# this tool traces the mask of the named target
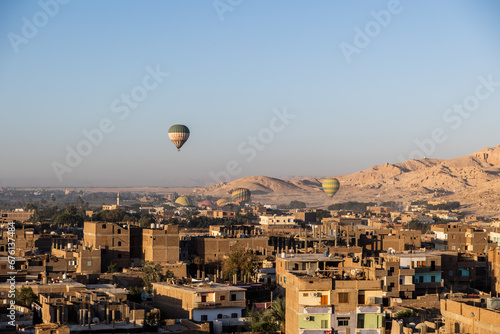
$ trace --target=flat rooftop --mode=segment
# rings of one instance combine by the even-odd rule
[[[178,289],[183,290],[195,292],[204,292],[225,291],[246,291],[246,289],[234,286],[214,283],[200,283],[188,285],[177,285],[169,284],[165,282],[159,282],[157,283],[151,283],[154,285],[160,285],[174,289]]]
[[[292,253],[294,254],[286,254],[286,257],[278,256],[282,261],[299,262],[329,262],[327,261],[341,262],[344,260],[342,257],[336,256],[326,256],[323,254],[296,254]]]

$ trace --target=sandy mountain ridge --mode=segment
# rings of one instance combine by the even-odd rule
[[[342,186],[332,200],[324,194],[321,187],[322,178],[301,178],[286,180],[263,176],[253,176],[241,178],[233,181],[204,188],[199,188],[194,191],[199,194],[221,197],[228,197],[231,190],[240,187],[247,188],[252,191],[253,200],[265,204],[287,204],[292,200],[304,201],[309,207],[318,207],[325,208],[330,204],[348,201],[357,201],[370,202],[427,200],[460,201],[464,206],[464,211],[471,214],[484,215],[489,217],[500,216],[500,206],[497,200],[500,194],[500,145],[492,148],[485,148],[469,155],[453,159],[427,159],[409,160],[402,163],[379,165],[349,175],[337,176]]]

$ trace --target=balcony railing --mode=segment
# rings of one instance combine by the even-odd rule
[[[230,301],[210,302],[198,302],[194,303],[195,308],[200,309],[207,309],[223,307],[245,307],[245,300],[237,300],[235,301]]]
[[[365,306],[359,306],[356,308],[356,312],[359,313],[381,313],[381,306],[372,305],[369,305]]]
[[[355,333],[358,334],[381,334],[382,332],[382,330],[380,329],[368,329],[356,328]]]
[[[382,329],[380,328],[356,328],[356,334],[382,334]]]

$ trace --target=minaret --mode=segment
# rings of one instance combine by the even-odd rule
[[[118,191],[117,198],[117,209],[120,205],[120,195]]]

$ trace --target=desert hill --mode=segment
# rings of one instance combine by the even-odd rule
[[[325,208],[330,204],[347,201],[360,201],[373,202],[427,200],[460,201],[464,206],[464,211],[480,215],[491,216],[500,216],[500,205],[497,201],[500,194],[500,145],[492,148],[485,148],[469,155],[453,159],[427,159],[409,160],[401,163],[378,165],[349,175],[337,176],[341,184],[339,192],[331,199],[324,194],[321,187],[322,178],[308,178],[285,180],[263,176],[250,176],[210,187],[196,189],[196,193],[221,197],[227,197],[232,189],[240,187],[251,189],[254,201],[263,203],[286,204],[293,200],[299,200],[307,203],[308,207],[320,207]]]

